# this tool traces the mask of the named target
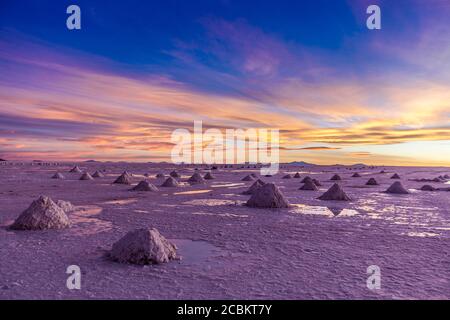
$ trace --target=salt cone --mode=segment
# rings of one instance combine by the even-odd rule
[[[254,178],[250,175],[248,175],[246,176],[240,180],[244,181],[254,181]]]
[[[165,175],[162,173],[157,173],[156,176],[156,178],[165,178]]]
[[[115,261],[122,263],[128,263],[140,265],[165,263],[177,258],[176,252],[177,247],[161,235],[157,229],[154,228],[150,229],[139,229],[129,232],[122,238],[112,245],[112,249],[109,253],[110,258]]]
[[[290,179],[293,177],[289,174],[287,174],[281,178],[285,179]]]
[[[201,175],[197,172],[196,172],[188,179],[188,183],[192,185],[197,184],[204,184],[205,182],[205,181]]]
[[[317,199],[324,200],[331,200],[346,201],[350,201],[351,199],[343,190],[340,186],[340,185],[336,183],[331,187],[321,196]]]
[[[342,180],[340,176],[337,174],[336,174],[329,180],[336,181]]]
[[[301,183],[305,183],[309,181],[313,182],[311,181],[313,181],[311,177],[307,176],[305,177],[301,180]]]
[[[175,187],[179,186],[179,185],[178,181],[174,178],[170,176],[170,178],[169,176],[161,186],[162,187]]]
[[[180,178],[181,177],[175,170],[171,172],[170,175],[171,177],[176,178]]]
[[[99,171],[95,171],[95,173],[91,176],[95,178],[100,178],[104,177],[104,174]]]
[[[378,185],[378,183],[374,178],[370,178],[366,183],[366,185]]]
[[[425,185],[421,187],[420,190],[423,191],[434,191],[437,189],[430,185]]]
[[[52,179],[65,179],[65,177],[60,173],[59,172],[55,173],[52,177]]]
[[[83,173],[81,177],[80,176],[79,180],[93,180],[93,178],[89,173],[85,172],[86,173]]]
[[[216,178],[209,172],[207,172],[204,177],[205,180],[211,180]]]
[[[250,207],[267,208],[285,208],[289,207],[289,203],[287,200],[275,184],[271,183],[268,183],[256,189],[249,200],[247,201],[246,205]]]
[[[355,173],[351,176],[354,177],[360,177],[362,176],[358,173]]]
[[[386,191],[386,193],[397,194],[409,194],[409,191],[405,189],[401,183],[402,182],[396,181],[398,182],[394,182]]]
[[[392,177],[391,175],[391,179],[400,179],[400,177],[396,172]]]
[[[33,201],[31,205],[18,217],[10,227],[11,229],[20,230],[33,230],[56,229],[62,229],[70,226],[70,221],[63,209],[54,202],[48,197],[44,196],[40,196],[37,200]]]
[[[293,177],[296,178],[300,178],[301,177],[298,171]]]
[[[140,182],[130,190],[133,191],[151,191],[155,192],[159,189],[148,181],[144,180]]]
[[[249,187],[250,188],[242,193],[245,195],[252,195],[256,189],[257,189],[265,184],[262,180],[258,179]]]
[[[83,171],[77,166],[73,167],[69,172],[74,173],[80,173]]]
[[[309,181],[305,182],[303,186],[298,189],[301,190],[306,190],[313,191],[317,191],[318,189],[316,185],[312,180],[307,180]]]
[[[116,184],[123,184],[130,185],[131,183],[131,179],[129,175],[125,172],[117,178],[113,183]]]

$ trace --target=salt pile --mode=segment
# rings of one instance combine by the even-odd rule
[[[176,252],[177,247],[161,235],[157,229],[153,228],[151,229],[139,229],[129,232],[122,238],[112,245],[112,250],[108,253],[112,260],[122,263],[128,263],[140,265],[165,263],[177,258]]]
[[[312,180],[307,180],[309,181],[305,182],[303,186],[298,189],[301,190],[306,190],[313,191],[317,191],[318,189],[316,185]]]
[[[336,174],[329,180],[336,181],[342,180],[340,176],[337,174]]]
[[[77,166],[73,167],[69,172],[74,173],[80,173],[83,171]]]
[[[87,173],[83,173],[81,177],[80,176],[79,180],[93,180],[93,178],[90,174],[86,172]]]
[[[275,184],[271,183],[268,183],[256,189],[249,200],[247,201],[246,205],[250,207],[267,208],[285,208],[289,207],[289,203],[287,200]]]
[[[162,173],[158,173],[157,175],[156,173],[156,178],[165,178],[165,175]]]
[[[366,182],[366,185],[378,185],[378,182],[375,180],[377,179],[371,178]]]
[[[197,184],[204,184],[205,182],[205,181],[201,175],[197,172],[196,172],[188,179],[188,183],[192,185]]]
[[[144,180],[140,182],[137,185],[131,189],[131,191],[151,191],[155,192],[158,191],[158,188],[154,185],[149,182],[149,181]]]
[[[62,229],[70,226],[70,221],[63,209],[59,206],[51,199],[45,196],[40,196],[37,200],[33,201],[31,205],[24,211],[21,214],[10,227],[11,229],[20,230],[32,230],[55,229]]]
[[[358,173],[355,173],[351,176],[354,177],[360,177],[362,176]]]
[[[289,174],[287,174],[281,178],[285,179],[290,179],[293,177]]]
[[[99,171],[95,171],[95,173],[91,176],[95,178],[100,178],[104,177],[104,174]]]
[[[293,177],[296,178],[300,178],[301,177],[298,171]]]
[[[177,180],[170,176],[170,178],[169,176],[161,186],[162,187],[175,187],[179,186],[179,184]]]
[[[206,180],[211,180],[216,178],[209,172],[207,172],[203,178]]]
[[[409,191],[406,190],[401,183],[402,182],[396,181],[398,182],[394,182],[386,191],[386,193],[397,194],[409,194]]]
[[[55,173],[52,177],[52,179],[62,179],[66,178],[60,173],[59,172]]]
[[[317,199],[324,200],[331,200],[346,201],[350,201],[351,199],[343,190],[340,186],[340,185],[336,183],[331,187],[321,196]]]
[[[250,175],[248,175],[246,176],[240,180],[244,181],[254,181],[254,178]]]
[[[433,187],[434,186],[428,185],[424,185],[419,189],[422,191],[434,191],[437,189]]]
[[[396,172],[392,177],[391,175],[391,179],[400,179],[400,177]]]
[[[126,172],[124,172],[112,183],[117,184],[125,184],[130,185],[131,183],[131,179],[128,173]]]
[[[255,191],[257,189],[265,184],[262,180],[258,179],[249,187],[250,188],[242,193],[245,195],[252,195]]]
[[[171,177],[176,178],[180,178],[181,177],[175,170],[171,172],[170,175]]]

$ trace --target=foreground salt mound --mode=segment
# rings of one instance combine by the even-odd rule
[[[112,183],[117,184],[125,184],[129,185],[131,184],[131,180],[130,175],[126,172],[123,173]]]
[[[87,173],[83,173],[83,174],[80,178],[79,180],[93,180],[93,178],[90,174],[86,172]]]
[[[174,172],[173,170],[170,174],[171,177],[176,178],[180,178],[181,177],[179,173],[174,170]]]
[[[83,171],[77,166],[73,167],[69,172],[74,173],[80,173]]]
[[[149,181],[144,180],[140,182],[137,185],[131,189],[131,191],[150,191],[154,192],[158,191],[158,188],[154,185],[149,182]]]
[[[197,172],[196,172],[188,179],[188,183],[192,185],[197,184],[203,184],[205,183],[205,179]]]
[[[296,174],[292,177],[296,178],[300,178],[301,177],[299,173],[300,172],[296,172]]]
[[[59,172],[55,173],[52,177],[52,179],[62,179],[66,178],[60,173]]]
[[[409,191],[405,189],[401,183],[402,182],[396,181],[398,182],[394,182],[386,191],[386,193],[397,194],[409,194]]]
[[[299,190],[306,190],[313,191],[317,191],[318,189],[316,185],[313,181],[314,180],[307,180],[302,187],[299,188]]]
[[[153,228],[151,229],[139,229],[129,232],[122,238],[115,243],[113,245],[109,255],[112,260],[122,263],[129,263],[141,265],[165,263],[177,258],[176,252],[177,247],[161,235],[157,229]]]
[[[324,200],[331,200],[346,201],[350,201],[351,199],[343,190],[339,184],[336,183],[331,187],[321,196],[317,199]]]
[[[206,180],[211,180],[216,178],[209,172],[207,172],[203,178]]]
[[[179,186],[179,182],[171,176],[167,178],[161,186],[162,187],[175,187]]]
[[[91,176],[95,178],[100,178],[104,177],[104,174],[99,171],[95,171],[95,173]]]
[[[336,174],[329,180],[336,181],[342,180],[340,176],[337,174]]]
[[[256,189],[253,193],[251,197],[247,202],[246,205],[250,207],[267,208],[288,208],[290,204],[275,184],[271,183],[268,183]]]
[[[265,184],[262,180],[258,179],[250,186],[248,190],[245,191],[241,194],[248,195],[252,195],[257,189]]]
[[[371,178],[366,182],[366,185],[378,185],[378,182],[375,180],[377,179]]]
[[[245,177],[240,180],[242,181],[254,181],[254,180],[253,176],[249,175],[245,176]]]
[[[400,179],[400,177],[396,172],[392,177],[391,175],[391,179]]]
[[[63,208],[57,205],[53,200],[46,196],[40,196],[37,200],[33,201],[29,207],[24,211],[21,214],[10,227],[11,229],[20,230],[33,230],[56,229],[62,229],[70,226],[70,222]]]

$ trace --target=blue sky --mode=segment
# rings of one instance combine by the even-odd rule
[[[436,146],[449,141],[450,34],[448,25],[450,3],[444,0],[352,1],[145,1],[17,1],[3,0],[0,5],[0,74],[1,116],[0,156],[23,158],[36,157],[81,159],[98,158],[137,160],[151,158],[163,159],[168,155],[170,131],[199,119],[214,127],[275,127],[281,130],[285,150],[282,156],[285,160],[299,159],[325,163],[348,162],[388,162],[406,164],[448,164],[448,154],[438,152]],[[71,4],[79,4],[82,14],[82,30],[70,31],[66,28],[66,7]],[[368,30],[365,25],[368,4],[378,4],[382,12],[382,30]],[[418,157],[415,151],[418,143],[429,152]]]

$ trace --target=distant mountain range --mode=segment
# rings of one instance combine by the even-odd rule
[[[302,161],[294,161],[289,163],[292,165],[305,166],[315,166],[315,164],[309,163]]]

